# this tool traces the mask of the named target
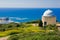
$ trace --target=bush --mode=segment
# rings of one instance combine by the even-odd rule
[[[39,22],[39,26],[42,27],[43,27],[43,24],[41,19]]]
[[[8,35],[12,35],[17,34],[20,32],[12,32]]]
[[[46,28],[48,30],[57,30],[57,29],[56,25],[47,25]]]
[[[7,40],[18,40],[19,38],[19,36],[17,35],[13,35]]]

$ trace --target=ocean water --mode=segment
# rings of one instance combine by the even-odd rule
[[[45,10],[46,11],[48,9],[52,10],[54,15],[56,16],[58,22],[59,21],[60,23],[60,8],[0,8],[0,17],[6,17],[10,18],[10,20],[18,22],[23,22],[35,20],[41,19],[42,16]]]

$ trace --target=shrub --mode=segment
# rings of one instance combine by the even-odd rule
[[[20,32],[12,32],[8,35],[12,35],[17,34]]]
[[[43,24],[41,19],[39,22],[39,26],[42,27],[43,27]]]
[[[13,35],[7,40],[18,40],[19,38],[19,36],[17,35]]]

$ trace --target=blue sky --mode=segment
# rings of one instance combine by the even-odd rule
[[[60,8],[60,0],[0,0],[0,8]]]

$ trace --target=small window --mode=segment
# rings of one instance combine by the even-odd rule
[[[47,24],[47,22],[44,22],[44,26],[48,25]]]

